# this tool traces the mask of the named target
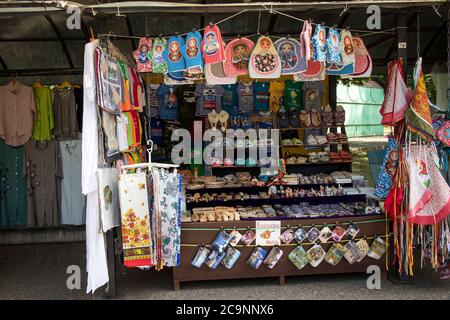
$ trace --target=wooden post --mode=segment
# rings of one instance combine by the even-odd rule
[[[108,269],[109,281],[107,289],[107,294],[108,298],[115,298],[116,296],[116,274],[115,261],[116,257],[115,255],[114,232],[114,228],[108,231],[106,235],[107,239],[106,238],[107,248],[107,257]]]

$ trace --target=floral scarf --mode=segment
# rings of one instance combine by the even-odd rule
[[[157,260],[156,269],[161,270],[163,266],[170,267],[178,266],[180,261],[180,238],[181,234],[180,221],[181,191],[181,176],[174,173],[169,173],[166,169],[152,168],[154,200],[153,202],[154,220],[156,227],[156,239],[155,248]]]
[[[120,175],[118,179],[119,198],[121,213],[122,230],[124,265],[128,267],[151,267],[154,263],[151,247],[152,243],[150,228],[150,219],[146,179],[146,173],[130,173]]]

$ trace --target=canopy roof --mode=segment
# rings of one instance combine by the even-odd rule
[[[261,34],[267,33],[274,36],[298,36],[303,22],[269,10],[276,10],[291,16],[303,19],[311,19],[315,22],[324,22],[328,26],[336,25],[341,28],[349,26],[353,33],[362,35],[374,63],[374,74],[386,74],[386,62],[396,57],[397,50],[396,29],[398,16],[403,13],[407,14],[408,36],[408,63],[411,68],[417,57],[417,18],[420,11],[420,54],[423,58],[425,71],[437,62],[447,62],[447,16],[450,5],[445,1],[395,1],[387,0],[377,3],[381,8],[381,33],[368,34],[366,8],[372,1],[332,1],[270,2],[225,1],[193,0],[178,3],[174,1],[158,2],[153,1],[139,2],[127,2],[123,1],[111,3],[107,1],[81,0],[76,2],[66,1],[11,1],[0,3],[0,76],[4,78],[15,74],[26,76],[78,75],[82,73],[84,44],[89,40],[91,27],[95,35],[111,33],[110,39],[125,53],[131,53],[137,46],[138,38],[121,38],[120,35],[131,36],[170,36],[176,32],[183,33],[202,28],[210,22],[217,22],[243,10],[247,11],[220,24],[220,28],[225,39],[229,39],[238,35],[254,35],[258,29]],[[81,11],[81,30],[69,30],[66,25],[67,17],[67,6],[77,6]]]

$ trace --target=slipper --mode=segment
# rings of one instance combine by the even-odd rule
[[[229,117],[229,115],[226,111],[222,110],[218,115],[219,120],[221,125],[221,131],[224,132],[226,131],[228,121]]]
[[[223,165],[226,166],[233,166],[233,163],[231,159],[229,158],[225,158],[224,161]]]
[[[333,124],[333,113],[331,108],[330,105],[327,105],[324,109],[322,115],[323,122],[325,126],[332,126]]]
[[[289,112],[289,123],[290,127],[294,128],[298,128],[300,124],[299,121],[299,117],[298,113],[295,109],[291,109]]]
[[[292,141],[293,145],[299,146],[297,145],[303,145],[303,143],[300,139],[296,138],[293,138]]]
[[[301,110],[300,113],[300,117],[299,115],[300,121],[300,126],[303,128],[309,128],[311,125],[311,117],[310,113],[304,110]]]
[[[257,162],[252,158],[248,158],[246,161],[245,165],[248,167],[253,167],[257,165]]]
[[[223,163],[219,160],[221,159],[215,158],[213,159],[212,160],[211,165],[214,167],[221,166],[222,164]]]
[[[315,136],[315,138],[320,146],[321,145],[322,145],[327,143],[328,141],[326,137],[321,135],[317,136]]]
[[[338,152],[338,153],[340,157],[343,161],[351,161],[352,159],[352,157],[350,153],[346,151],[341,150],[341,151]]]
[[[308,158],[307,160],[307,158],[302,156],[298,156],[296,159],[296,164],[302,164],[307,163]]]
[[[307,144],[309,145],[313,145],[311,146],[317,145],[319,144],[315,137],[312,135],[308,135],[307,138]]]
[[[333,132],[329,132],[327,135],[327,139],[329,143],[338,143],[339,139],[339,137],[335,134]]]
[[[285,110],[283,109],[281,109],[279,113],[279,126],[282,128],[288,128],[289,126],[289,119]]]
[[[297,158],[294,156],[287,158],[286,163],[287,164],[296,164],[297,162]]]
[[[312,109],[311,112],[311,121],[312,127],[319,128],[317,127],[321,127],[321,116],[317,109]]]
[[[334,162],[342,161],[341,160],[341,158],[338,153],[334,152],[329,152],[329,156],[331,161]]]
[[[339,142],[339,143],[343,143],[348,142],[348,138],[345,134],[339,133],[337,135]]]
[[[345,110],[342,105],[338,105],[334,114],[334,125],[339,126],[340,126],[344,125],[345,119]]]
[[[237,158],[239,159],[236,159],[235,164],[237,166],[244,166],[245,164],[245,160],[241,158]]]
[[[283,139],[282,142],[283,146],[291,146],[293,145],[293,141],[290,139]]]
[[[219,121],[219,116],[215,110],[212,110],[208,115],[208,120],[210,125],[210,129],[216,130],[217,128],[217,124]]]

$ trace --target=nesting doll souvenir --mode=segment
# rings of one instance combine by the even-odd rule
[[[353,45],[355,62],[354,65],[354,71],[351,75],[342,76],[342,78],[358,78],[369,77],[372,72],[372,60],[368,51],[363,42],[361,38],[353,37],[352,39]]]
[[[150,38],[142,37],[144,38],[140,38],[139,43],[138,49],[133,52],[133,56],[136,62],[137,70],[137,72],[141,73],[146,72],[152,72],[152,61],[150,55],[152,48],[152,41]]]
[[[302,51],[305,52],[305,57],[307,61],[307,69],[304,71],[293,75],[294,81],[324,81],[326,73],[326,68],[325,63],[320,61],[316,61],[313,59],[314,55],[314,51],[313,42],[311,38],[312,28],[311,24],[305,20],[302,32],[300,36],[300,43]]]
[[[314,51],[313,52],[313,59],[317,61],[325,62],[326,60],[327,53],[326,44],[326,31],[325,27],[319,24],[316,27],[314,36],[312,38],[312,43]]]
[[[269,37],[265,36],[261,36],[258,40],[253,50],[250,58],[249,69],[249,74],[251,78],[279,78],[281,74],[281,63],[280,58],[276,49],[272,41]]]
[[[173,36],[169,38],[167,48],[163,51],[163,56],[167,63],[169,72],[173,72],[184,71],[186,67],[184,58],[181,52],[181,50],[184,45],[184,39],[180,36]]]
[[[226,59],[223,63],[224,69],[226,76],[231,77],[235,77],[241,75],[247,75],[251,53],[255,45],[250,39],[246,38],[238,38],[234,39],[227,44],[225,51],[225,55]]]
[[[341,60],[340,47],[340,33],[334,28],[330,28],[328,32],[328,36],[326,41],[327,45],[326,47],[327,49],[327,63],[333,63],[340,64],[342,59]]]
[[[204,63],[207,64],[219,62],[223,62],[225,59],[225,50],[223,44],[221,35],[220,30],[217,25],[208,25],[204,30],[204,34],[201,48],[203,53]]]
[[[234,84],[237,80],[237,76],[227,76],[224,70],[225,62],[216,62],[218,63],[206,64],[204,70],[206,82],[207,84],[214,85],[218,84],[219,85]],[[224,48],[226,46],[224,42],[223,44]]]
[[[166,61],[163,56],[163,53],[167,46],[167,40],[163,38],[155,38],[153,41],[153,46],[150,55],[152,61],[153,73],[157,73],[164,74],[168,72],[168,66]]]
[[[185,61],[186,67],[188,70],[198,68],[203,69],[203,59],[200,48],[201,43],[202,39],[201,34],[197,31],[191,32],[187,34],[185,43],[181,49],[181,51]]]
[[[280,57],[282,70],[281,73],[283,75],[289,75],[294,74],[305,71],[307,68],[307,63],[305,55],[302,51],[300,43],[296,40],[292,38],[281,38],[274,43]]]
[[[354,63],[355,59],[354,54],[352,37],[350,32],[346,30],[342,30],[340,34],[340,42],[339,42],[341,62],[337,63],[327,62],[327,75],[351,75],[354,71]]]

